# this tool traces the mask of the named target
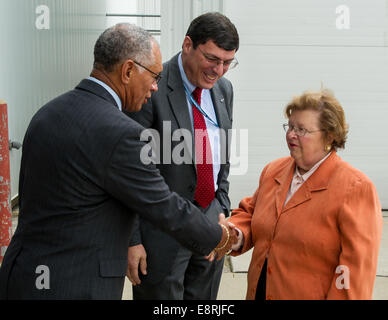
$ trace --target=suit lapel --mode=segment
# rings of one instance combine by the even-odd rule
[[[217,118],[218,123],[220,128],[222,128],[227,129],[225,125],[227,122],[229,118],[226,107],[225,103],[225,99],[220,89],[218,84],[216,83],[212,89],[210,90],[213,104]]]
[[[283,206],[295,169],[294,160],[292,168],[289,168],[289,172],[287,180],[279,189],[279,193],[282,197],[278,204],[278,198],[276,203],[278,211],[278,215],[287,211],[305,202],[310,200],[313,196],[314,192],[321,191],[327,189],[330,177],[335,169],[340,159],[334,151],[332,153],[319,167],[303,184],[295,193],[284,207]],[[281,179],[280,175],[277,179]]]
[[[190,115],[188,109],[185,92],[182,83],[180,86],[182,89],[175,87],[175,90],[171,91],[168,95],[168,97],[172,111],[177,121],[180,128],[189,130],[193,135],[193,127],[190,119]]]
[[[224,129],[224,133],[220,130],[220,139],[221,165],[218,177],[218,184],[222,176],[223,176],[223,172],[225,168],[226,160],[228,159],[227,155],[228,151],[228,129],[227,125],[229,117],[227,111],[225,99],[219,87],[217,82],[210,91],[213,104],[217,119],[218,124],[221,129]]]
[[[275,200],[277,216],[279,217],[282,212],[284,203],[286,198],[289,187],[290,186],[295,169],[295,162],[293,159],[289,164],[284,167],[276,176],[274,179],[278,186],[277,187],[275,191]]]
[[[191,132],[191,146],[188,140],[184,138],[184,142],[186,145],[186,149],[191,150],[192,160],[195,156],[195,143],[194,138],[193,127],[189,113],[185,91],[183,85],[183,81],[181,77],[178,63],[178,59],[179,53],[170,60],[168,67],[169,69],[168,74],[167,85],[171,91],[167,94],[171,109],[177,122],[180,129],[185,129]],[[194,164],[194,168],[196,172],[196,167]]]
[[[286,212],[286,211],[299,205],[302,203],[311,199],[311,193],[308,184],[308,179],[295,193],[287,203],[282,210],[282,213]],[[288,193],[288,189],[287,187],[287,191]]]

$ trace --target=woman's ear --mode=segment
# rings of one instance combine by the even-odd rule
[[[332,133],[328,133],[325,140],[325,146],[330,146],[330,148],[333,144],[335,139],[334,138],[334,134]]]

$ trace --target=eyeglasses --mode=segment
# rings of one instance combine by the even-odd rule
[[[324,131],[322,130],[315,130],[311,131],[304,128],[299,128],[289,124],[286,123],[282,125],[284,129],[287,133],[292,131],[293,130],[296,135],[299,136],[305,136],[306,133],[312,133],[320,131]]]
[[[232,69],[236,67],[239,64],[237,59],[236,58],[232,58],[234,59],[224,61],[215,56],[204,53],[199,47],[197,47],[202,54],[205,58],[209,64],[211,64],[214,68],[214,66],[218,66],[219,64],[223,64],[223,67],[226,68]]]
[[[154,72],[149,69],[141,64],[134,60],[133,61],[133,62],[146,70],[155,76],[154,78],[157,84],[158,84],[162,77],[161,75]]]

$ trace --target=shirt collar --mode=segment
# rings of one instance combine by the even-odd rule
[[[318,168],[329,156],[331,153],[330,151],[324,158],[319,161],[308,171],[305,174],[301,175],[299,171],[297,166],[296,165],[294,176],[294,178],[298,178],[302,180],[302,181],[306,181]]]
[[[88,79],[89,80],[93,81],[99,84],[103,87],[111,94],[115,101],[120,111],[122,111],[122,104],[120,99],[116,92],[110,87],[105,83],[101,81],[100,80],[90,76]]]

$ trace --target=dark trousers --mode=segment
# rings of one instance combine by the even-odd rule
[[[266,300],[266,282],[267,264],[267,259],[265,259],[264,265],[263,265],[259,279],[256,291],[256,295],[255,300],[263,301]]]
[[[169,273],[160,283],[151,285],[145,282],[139,285],[133,287],[133,300],[216,300],[223,269],[224,260],[210,262],[200,255],[195,254],[182,246],[178,252],[173,265]]]

